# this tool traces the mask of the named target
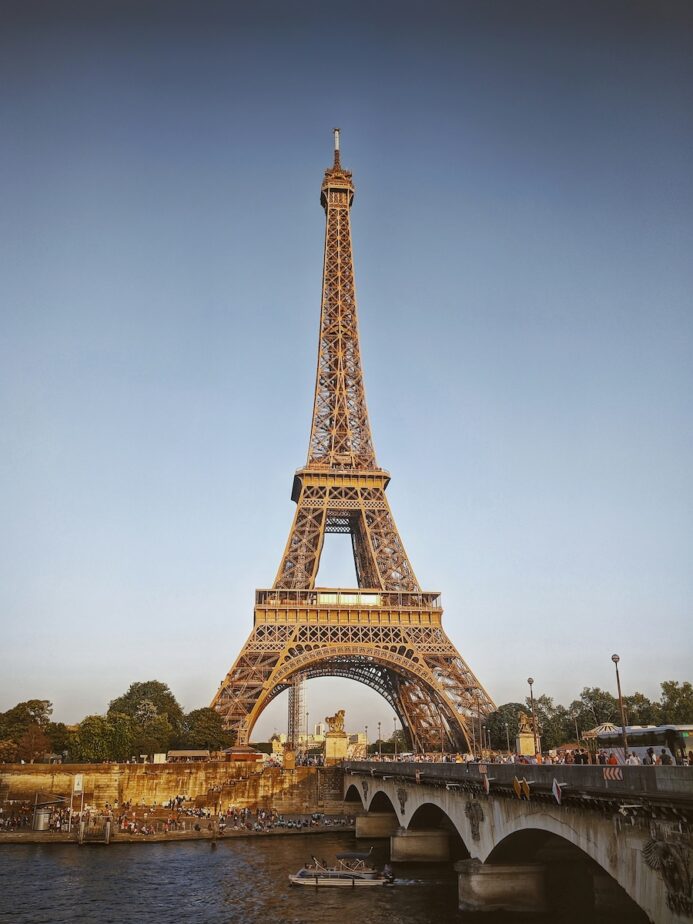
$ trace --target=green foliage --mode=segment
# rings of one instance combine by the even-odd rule
[[[135,755],[135,740],[137,732],[136,722],[131,716],[121,713],[112,713],[107,716],[109,738],[108,742],[109,760],[124,761]]]
[[[164,683],[154,680],[143,682],[136,682],[131,685],[126,693],[112,701],[109,705],[108,714],[117,713],[128,715],[145,724],[155,717],[164,717],[174,731],[178,731],[182,729],[184,715],[183,710],[168,686]]]
[[[627,725],[655,725],[662,724],[661,717],[661,705],[658,703],[653,703],[645,696],[638,692],[623,697]]]
[[[487,730],[492,749],[505,750],[507,746],[505,724],[508,723],[508,735],[512,751],[518,730],[518,713],[528,711],[522,703],[511,702],[500,706],[497,710],[489,715],[486,719]]]
[[[88,716],[80,724],[70,748],[72,756],[78,761],[97,762],[114,760],[121,761],[129,759],[134,753],[135,734],[138,729],[133,718],[123,714],[115,713],[109,716]]]
[[[17,761],[17,750],[18,750],[16,742],[10,739],[2,739],[0,742],[0,763],[12,763]]]
[[[585,687],[582,691],[580,698],[572,703],[569,708],[569,712],[576,716],[581,732],[590,729],[607,722],[618,723],[620,719],[618,702],[617,698],[607,691],[596,688]]]
[[[220,750],[231,746],[233,737],[224,729],[222,719],[217,711],[208,707],[204,707],[192,711],[185,716],[183,722],[183,734],[177,741],[182,747],[215,750]]]
[[[661,723],[666,724],[693,724],[693,685],[689,682],[666,681],[661,684]]]
[[[50,742],[50,746],[53,753],[61,755],[70,750],[71,738],[71,734],[64,723],[60,722],[59,723],[49,722],[45,729],[45,731]]]
[[[88,762],[101,762],[113,759],[112,754],[112,732],[109,720],[105,716],[94,715],[85,717],[80,724],[73,743],[74,756],[76,760]]]
[[[546,695],[541,695],[534,698],[534,706],[538,733],[541,737],[541,746],[543,751],[551,749],[569,740],[574,740],[575,736],[573,719],[569,711],[561,705],[555,706],[552,698]],[[531,716],[531,699],[527,698],[525,711]]]
[[[585,732],[605,722],[620,724],[620,711],[617,697],[607,691],[585,687],[578,700],[573,701],[568,708],[554,704],[552,699],[544,694],[534,698],[534,706],[543,750],[547,750],[568,742],[576,742],[576,725],[581,736]],[[669,681],[662,684],[662,703],[652,702],[644,694],[637,692],[623,698],[627,723],[633,725],[682,724],[693,723],[693,685]],[[501,706],[486,719],[492,747],[499,750],[506,749],[505,721],[507,725],[512,749],[517,731],[517,713],[523,711],[530,716],[531,710],[531,701],[528,697],[524,704],[510,703]]]
[[[0,740],[9,739],[17,742],[30,726],[37,725],[44,729],[49,723],[53,708],[49,700],[32,699],[18,704],[6,712],[0,714]]]
[[[17,754],[18,758],[27,762],[31,763],[43,757],[49,752],[50,746],[50,742],[42,727],[37,723],[31,723],[27,728],[17,742]]]
[[[132,754],[138,756],[142,754],[151,755],[155,753],[164,753],[168,751],[174,738],[174,728],[166,715],[155,715],[142,724],[136,722],[133,743],[133,749]]]

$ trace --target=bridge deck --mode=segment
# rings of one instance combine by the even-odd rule
[[[693,767],[669,766],[629,766],[577,765],[472,764],[452,763],[347,761],[344,766],[345,771],[380,778],[395,778],[403,782],[424,783],[449,787],[474,788],[483,785],[483,777],[487,774],[492,790],[511,790],[514,778],[525,779],[531,784],[531,793],[551,795],[553,780],[565,785],[563,791],[565,798],[575,797],[609,799],[635,798],[649,802],[673,805],[685,810],[693,810]]]

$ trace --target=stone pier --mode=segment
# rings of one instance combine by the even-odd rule
[[[372,812],[365,814],[358,814],[355,818],[355,833],[357,838],[369,839],[388,838],[399,830],[399,822],[396,815],[391,812]]]
[[[454,868],[458,872],[459,908],[463,911],[506,911],[540,913],[548,910],[545,889],[545,868],[538,864],[482,864],[478,859],[457,861]]]
[[[405,830],[400,828],[390,839],[391,859],[397,862],[447,862],[450,857],[448,832],[441,829],[415,829]]]

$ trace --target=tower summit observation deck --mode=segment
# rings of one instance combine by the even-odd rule
[[[350,216],[355,191],[351,173],[341,166],[339,129],[334,130],[334,164],[325,171],[320,197],[326,220],[317,374],[307,463],[294,474],[292,497],[297,509],[272,589],[256,590],[253,630],[211,702],[241,744],[247,744],[254,725],[264,708],[297,677],[337,676],[359,681],[378,691],[396,713],[413,749],[469,749],[475,736],[474,719],[495,709],[492,701],[443,630],[440,594],[422,590],[406,553],[385,494],[390,474],[377,466],[368,416],[359,343]],[[326,533],[350,534],[357,581],[357,588],[316,588],[315,583]]]

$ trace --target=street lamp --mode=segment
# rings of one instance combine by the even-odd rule
[[[368,757],[368,726],[366,723],[365,727],[366,743],[365,755],[366,753],[366,760]]]
[[[538,750],[536,720],[533,693],[533,687],[534,679],[530,676],[527,681],[530,687],[530,694],[532,718],[534,745],[535,757],[537,756]]]
[[[575,724],[576,738],[576,742],[579,747],[580,741],[580,736],[579,732],[578,725],[577,713],[573,713],[574,722]]]
[[[305,714],[306,726],[306,732],[305,747],[306,753],[308,749],[309,727],[309,713],[307,710]]]
[[[393,731],[394,751],[394,755],[395,761],[397,758],[397,746],[396,727],[397,719],[396,714],[393,718]]]
[[[382,722],[378,721],[378,750],[379,758],[383,757],[382,756],[382,748],[381,727],[381,723]]]
[[[508,722],[505,722],[506,742],[507,746],[508,756],[510,753],[509,730],[509,726]]]
[[[615,666],[619,704],[621,717],[622,733],[624,752],[624,762],[628,760],[629,755],[626,730],[626,724],[624,707],[621,689],[618,665],[620,659],[618,654],[613,654],[611,658]]]
[[[477,715],[479,734],[479,756],[481,759],[483,747],[482,732],[482,728],[480,706],[480,697],[478,691],[476,693]]]

